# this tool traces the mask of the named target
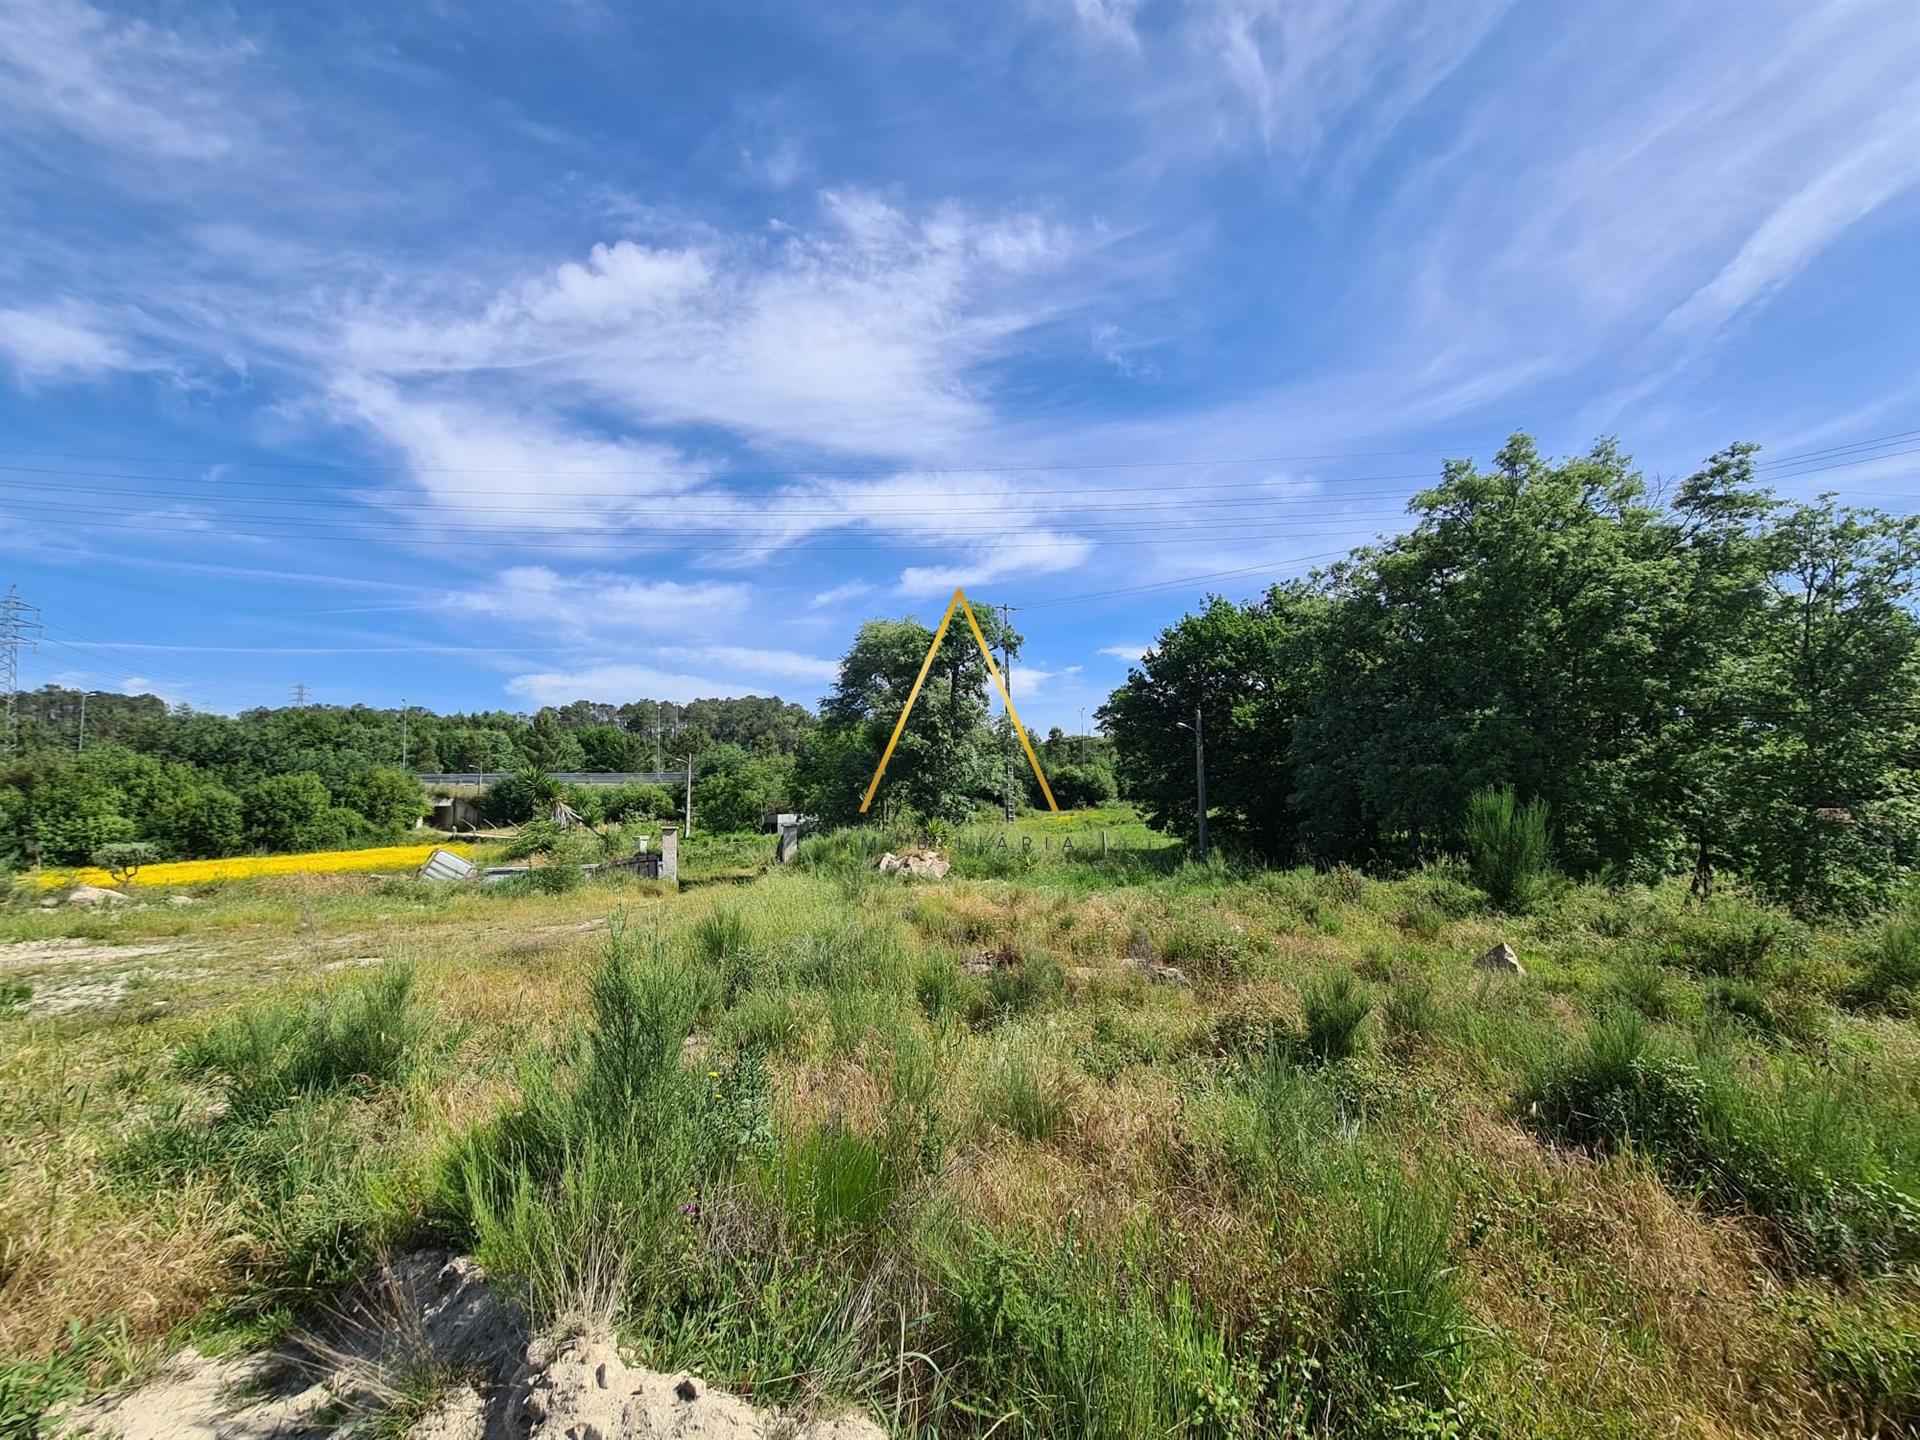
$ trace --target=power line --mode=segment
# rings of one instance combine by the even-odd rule
[[[356,461],[247,461],[243,459],[190,459],[160,455],[116,455],[55,449],[0,449],[0,455],[92,461],[114,465],[185,465],[256,470],[328,470],[364,474],[488,474],[538,479],[572,475],[634,480],[834,480],[922,474],[929,476],[963,476],[967,474],[1068,474],[1106,470],[1200,470],[1241,465],[1290,465],[1304,461],[1349,461],[1414,457],[1462,458],[1456,449],[1365,449],[1155,461],[1075,461],[1045,465],[886,465],[882,467],[817,467],[788,470],[746,470],[720,465],[679,470],[553,467],[492,468],[463,465],[378,465]],[[1902,430],[1886,436],[1803,451],[1757,463],[1757,469],[1920,438],[1920,430]],[[44,470],[45,474],[164,480],[189,476],[116,476],[83,470]],[[1372,476],[1384,480],[1428,478],[1429,471],[1404,476]],[[246,484],[218,476],[204,484]]]
[[[195,462],[119,457],[123,463],[236,465],[251,468],[297,468],[368,474],[461,474],[545,478],[571,476],[603,478],[681,478],[707,485],[747,479],[840,479],[1121,471],[1152,469],[1199,469],[1283,463],[1312,459],[1351,459],[1408,454],[1446,455],[1438,452],[1354,452],[1338,455],[1086,463],[1026,467],[984,466],[933,468],[898,465],[880,469],[834,469],[750,472],[719,467],[697,471],[634,471],[579,469],[492,470],[473,468],[336,464],[277,465],[265,462]],[[57,478],[116,479],[208,486],[282,489],[271,482],[233,477],[195,477],[13,465],[0,467],[0,471]],[[1280,483],[1319,484],[1437,480],[1432,469],[1391,474],[1209,482],[1182,488],[1195,490],[1260,488]],[[1813,460],[1882,448],[1920,438],[1920,431],[1913,431],[1755,462],[1756,474]],[[609,494],[604,491],[541,491],[546,498],[675,500],[704,493],[683,489]],[[1165,493],[1165,485],[1114,487],[1023,487],[1023,494]],[[501,494],[496,488],[453,490],[434,486],[431,496]],[[62,452],[0,451],[0,453],[59,458]],[[1846,464],[1864,464],[1893,455],[1864,455]],[[355,498],[369,492],[347,490],[333,492]]]

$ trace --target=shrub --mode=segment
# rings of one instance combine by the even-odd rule
[[[672,818],[678,813],[679,800],[671,790],[664,786],[638,782],[630,782],[619,786],[606,789],[602,794],[601,809],[606,820],[623,822],[658,820]]]
[[[1538,905],[1548,894],[1555,878],[1551,857],[1549,806],[1538,798],[1520,805],[1510,785],[1477,791],[1469,801],[1465,824],[1465,836],[1474,882],[1503,910],[1523,914]]]
[[[118,842],[101,846],[94,851],[91,862],[97,867],[108,871],[116,884],[124,884],[133,878],[142,867],[155,861],[159,857],[155,845],[143,842]]]
[[[1371,1008],[1372,1002],[1365,985],[1350,971],[1336,968],[1305,988],[1302,994],[1304,1025],[1302,1044],[1307,1055],[1323,1064],[1347,1059],[1360,1049],[1360,1028]]]
[[[586,877],[584,870],[578,865],[564,862],[532,868],[524,878],[527,888],[534,893],[551,896],[570,893],[580,888]]]
[[[0,980],[0,1015],[13,1009],[22,1007],[32,998],[33,988],[28,982],[16,979]]]

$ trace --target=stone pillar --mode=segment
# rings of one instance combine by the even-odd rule
[[[797,823],[783,823],[780,827],[776,851],[776,863],[784,864],[791,863],[796,856],[799,837],[799,827]]]
[[[678,873],[678,850],[679,828],[671,823],[662,826],[660,878],[677,883]]]

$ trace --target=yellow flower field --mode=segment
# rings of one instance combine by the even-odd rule
[[[466,857],[473,853],[473,846],[450,843],[392,846],[362,849],[158,863],[141,867],[129,883],[141,886],[188,885],[272,875],[357,872],[393,868],[417,868],[438,847]],[[113,885],[111,874],[93,866],[41,870],[36,877],[38,888],[49,889],[78,884]]]

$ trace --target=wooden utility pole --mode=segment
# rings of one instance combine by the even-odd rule
[[[692,792],[693,780],[692,757],[688,755],[685,761],[684,833],[690,840],[692,833]]]

